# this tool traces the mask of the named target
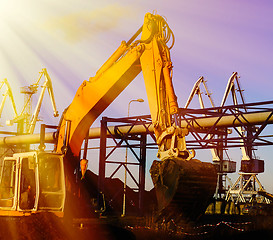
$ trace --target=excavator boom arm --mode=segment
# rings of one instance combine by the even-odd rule
[[[143,72],[150,109],[151,114],[155,128],[155,134],[159,139],[168,128],[172,127],[172,114],[177,113],[178,109],[178,105],[172,84],[171,76],[172,68],[170,57],[169,49],[166,44],[169,40],[172,33],[164,19],[159,15],[146,14],[143,25],[131,39],[127,43],[122,42],[120,47],[114,53],[98,71],[95,76],[88,81],[84,81],[78,90],[71,104],[64,113],[60,122],[58,139],[57,144],[57,152],[62,152],[69,148],[74,156],[78,156],[81,145],[91,125],[96,119],[127,86],[141,71]],[[141,31],[142,35],[140,40],[133,41]],[[165,29],[169,29],[166,34]],[[161,145],[161,140],[158,144]]]
[[[99,77],[95,76],[91,81],[84,81],[79,88],[71,104],[65,111],[62,117],[59,127],[59,132],[57,146],[57,152],[62,152],[63,146],[69,146],[74,156],[78,156],[83,141],[91,125],[96,119],[141,71],[139,59],[143,51],[144,50],[139,46],[128,51],[128,53],[118,61],[111,65],[112,66],[102,73],[99,72]]]

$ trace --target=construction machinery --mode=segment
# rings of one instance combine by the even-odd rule
[[[0,90],[4,88],[5,86],[6,88],[3,93],[3,97],[0,105],[0,118],[2,115],[3,110],[7,97],[9,97],[12,104],[12,106],[14,113],[15,117],[17,117],[17,112],[15,103],[14,99],[10,85],[7,80],[6,78],[4,79],[2,79],[4,80],[0,82]]]
[[[246,127],[239,126],[236,128],[238,133],[241,137],[242,146],[241,148],[242,154],[241,167],[241,171],[245,173],[260,173],[264,172],[264,161],[262,160],[257,159],[253,146],[249,145],[251,146],[246,147],[246,132],[251,133],[249,132],[255,133],[256,129],[255,130],[255,125],[253,126],[248,126],[249,130],[248,132],[246,128]],[[229,79],[222,101],[221,106],[222,107],[224,106],[228,97],[231,92],[232,96],[232,100],[234,105],[238,105],[241,104],[245,105],[245,100],[243,95],[243,91],[240,85],[238,73],[234,72]],[[246,114],[247,110],[245,107],[244,111]],[[238,92],[239,96],[237,96],[236,91]],[[239,104],[239,100],[241,101]],[[239,112],[239,110],[236,111]]]
[[[223,186],[223,182],[228,183],[226,182],[231,183],[230,179],[227,177],[227,173],[232,173],[236,172],[236,163],[235,161],[231,161],[228,156],[227,151],[224,151],[223,148],[219,147],[213,147],[215,148],[211,148],[212,160],[217,170],[218,177],[217,181],[217,185],[214,198],[217,199],[219,198],[222,199],[222,195],[226,196],[225,195],[227,190],[226,187],[227,186]],[[208,89],[207,82],[202,75],[195,83],[189,96],[184,108],[188,108],[194,97],[196,95],[198,96],[199,104],[201,109],[205,109],[204,98],[203,100],[202,94],[204,93],[208,98],[212,108],[216,108],[213,100],[211,96],[212,94]],[[208,134],[210,139],[218,137],[212,134]],[[228,93],[227,90],[224,96],[224,99],[226,99]],[[224,159],[224,153],[226,153],[227,159]],[[205,112],[202,116],[206,116]],[[202,85],[204,90],[202,92]],[[221,142],[217,144],[221,144]]]
[[[237,180],[232,185],[229,189],[226,195],[226,201],[231,201],[237,203],[254,203],[256,202],[269,204],[270,203],[269,199],[262,195],[260,196],[259,192],[265,192],[265,191],[257,176],[259,172],[260,173],[264,172],[264,160],[258,159],[255,153],[255,150],[253,146],[247,142],[247,138],[246,134],[255,134],[256,131],[255,126],[239,126],[235,129],[238,133],[241,138],[241,150],[242,154],[241,165],[239,176]],[[232,100],[234,105],[245,104],[245,101],[242,88],[239,81],[239,76],[237,72],[234,72],[229,79],[226,89],[225,93],[222,100],[221,106],[222,108],[225,104],[230,93],[232,96]],[[246,108],[242,111],[247,112]],[[235,109],[237,113],[240,110]]]
[[[84,81],[78,89],[72,102],[62,115],[58,128],[54,152],[46,152],[42,143],[39,151],[15,154],[11,157],[5,158],[2,170],[0,205],[0,215],[24,215],[39,212],[50,211],[60,215],[64,212],[75,211],[80,205],[70,201],[76,195],[77,185],[74,172],[79,166],[80,159],[79,155],[83,141],[87,135],[91,125],[96,119],[142,70],[153,124],[154,132],[158,147],[158,160],[154,161],[150,170],[156,192],[160,214],[166,219],[175,218],[187,221],[195,219],[204,212],[215,191],[217,174],[213,164],[194,159],[195,151],[187,149],[185,137],[188,133],[187,128],[181,127],[178,115],[178,105],[172,81],[172,64],[170,56],[170,50],[174,43],[173,33],[163,17],[149,13],[145,15],[144,24],[128,42],[123,41],[120,46],[89,81]],[[87,161],[83,160],[81,165],[84,172]],[[136,39],[142,31],[141,39]]]
[[[20,114],[15,116],[12,120],[7,120],[6,123],[9,127],[15,123],[18,123],[17,130],[18,134],[33,134],[40,111],[42,103],[46,89],[47,89],[51,102],[54,114],[54,118],[59,116],[56,106],[51,79],[45,67],[39,74],[38,80],[33,84],[29,86],[26,86],[21,89],[21,93],[25,95],[24,105],[22,110]],[[32,110],[31,111],[32,105],[32,99],[33,95],[37,93],[40,86],[42,89],[40,95],[33,114],[31,114]],[[42,85],[40,83],[43,76],[44,76],[44,81]]]

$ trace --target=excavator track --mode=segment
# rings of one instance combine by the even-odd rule
[[[173,220],[184,223],[197,220],[205,211],[213,196],[214,195],[217,182],[217,173],[213,164],[193,159],[189,161],[178,160],[173,158],[162,161],[154,161],[150,170],[151,177],[155,187],[159,211],[159,218],[168,221]]]

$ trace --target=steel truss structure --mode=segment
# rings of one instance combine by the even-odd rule
[[[186,121],[188,127],[192,138],[187,140],[187,147],[191,148],[200,149],[215,148],[221,160],[218,164],[219,169],[216,193],[214,198],[223,198],[227,201],[231,201],[238,203],[253,202],[259,198],[261,202],[270,203],[269,199],[259,196],[258,191],[264,190],[257,176],[259,172],[264,172],[263,167],[256,172],[252,169],[248,167],[251,161],[255,161],[258,163],[263,163],[263,160],[257,160],[254,149],[259,146],[273,145],[272,139],[273,135],[262,135],[267,125],[272,123],[272,118],[273,112],[272,101],[253,103],[220,107],[200,110],[188,109],[180,109],[180,113],[181,121]],[[223,167],[226,164],[230,165],[233,161],[223,161],[223,152],[229,148],[237,148],[245,149],[245,155],[249,156],[250,160],[242,161],[239,176],[235,183],[228,190],[223,185],[227,176]],[[199,125],[204,119],[206,124]],[[204,127],[209,121],[210,127]],[[247,169],[251,169],[249,173]]]
[[[262,185],[257,177],[257,174],[251,173],[253,174],[245,173],[240,173],[239,177],[233,185],[229,189],[226,195],[226,201],[231,201],[236,203],[252,203],[256,202],[261,203],[265,203],[269,204],[270,202],[271,201],[267,198],[262,196],[259,197],[259,191],[265,191]]]
[[[270,133],[262,135],[268,125],[273,123],[273,101],[262,102],[201,109],[179,109],[178,119],[181,125],[189,130],[189,134],[186,139],[188,149],[205,149],[216,148],[219,152],[229,148],[233,148],[245,146],[251,152],[254,147],[273,145],[273,134]],[[99,188],[103,193],[106,174],[106,165],[111,164],[117,166],[110,176],[111,179],[122,168],[126,169],[129,175],[136,185],[139,193],[139,204],[140,213],[143,209],[143,196],[145,184],[145,175],[146,153],[146,149],[157,149],[156,141],[153,132],[152,122],[150,115],[125,118],[111,118],[103,117],[101,121],[101,127],[98,129],[90,129],[88,139],[100,139],[99,166]],[[54,143],[55,140],[54,133],[43,133],[43,134],[16,136],[8,136],[0,138],[0,145],[6,147],[14,148],[14,145],[39,143],[43,138],[45,143]],[[133,163],[117,160],[110,160],[110,156],[119,148],[128,148],[137,161]],[[139,168],[139,176],[135,177],[128,167],[133,164]],[[237,126],[243,127],[244,133],[238,131]],[[111,144],[114,143],[114,146],[108,146],[111,138]]]
[[[180,109],[179,118],[181,125],[188,128],[190,133],[187,137],[187,147],[190,149],[205,149],[216,148],[219,152],[229,148],[236,148],[244,146],[251,152],[254,147],[260,146],[273,145],[273,135],[263,135],[261,134],[267,125],[273,123],[273,101],[262,102],[202,109]],[[138,116],[123,118],[113,118],[103,117],[101,121],[100,140],[99,167],[99,188],[103,193],[105,179],[106,165],[111,164],[117,166],[108,178],[113,178],[116,173],[122,168],[126,169],[128,174],[137,186],[137,190],[139,193],[139,208],[141,213],[143,209],[143,196],[145,185],[145,177],[146,149],[157,149],[156,140],[151,129],[152,123],[149,115]],[[128,148],[137,160],[136,162],[128,162],[117,160],[109,160],[111,155],[119,148]],[[127,166],[134,165],[139,166],[139,175],[137,179]],[[239,126],[243,127],[245,131],[243,135],[236,127]],[[142,131],[138,132],[133,130],[142,125]],[[114,144],[113,146],[106,145],[110,138]],[[151,140],[149,143],[147,139]]]
[[[187,139],[187,148],[199,149],[220,148],[224,149],[244,146],[252,149],[253,147],[260,146],[273,145],[273,135],[261,135],[266,126],[273,123],[273,101],[268,101],[264,102],[252,103],[247,104],[201,109],[180,109],[179,115],[182,125],[188,128],[193,139]],[[244,134],[238,131],[237,126],[240,126],[244,128],[245,132]],[[233,130],[237,135],[232,134]]]
[[[150,116],[142,116],[138,117],[118,118],[111,118],[103,117],[101,121],[100,142],[99,165],[99,176],[98,187],[101,192],[104,192],[105,181],[106,175],[106,165],[111,164],[116,166],[114,170],[109,177],[111,180],[117,172],[123,167],[131,178],[137,187],[132,190],[138,191],[138,195],[139,199],[138,206],[140,215],[142,214],[144,201],[145,181],[146,155],[146,148],[150,145],[154,145],[154,143],[148,143],[147,140],[147,136],[148,134],[155,143],[156,140],[152,132],[150,132],[148,128],[152,124]],[[133,155],[137,161],[135,162],[130,161],[113,160],[109,160],[113,154],[115,150],[119,149],[122,148],[128,148]],[[138,133],[132,133],[132,129],[136,126],[140,126],[141,124],[146,130],[146,132]],[[139,170],[139,176],[135,177],[129,167],[131,165],[137,166]],[[125,133],[119,129],[125,125],[130,126]],[[115,124],[114,133],[109,129],[109,123]],[[107,140],[112,140],[113,146],[107,146]]]

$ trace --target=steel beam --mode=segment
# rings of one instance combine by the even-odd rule
[[[102,117],[101,124],[101,130],[102,128],[100,139],[100,145],[99,168],[99,175],[98,184],[98,188],[100,192],[104,192],[105,181],[105,177],[106,159],[106,149],[107,141],[106,137],[107,129],[107,123]]]

